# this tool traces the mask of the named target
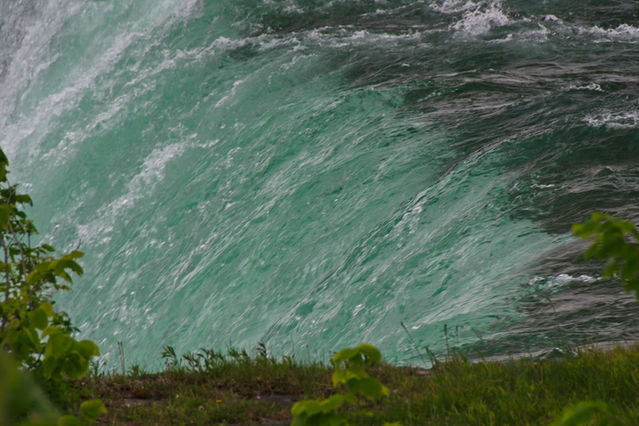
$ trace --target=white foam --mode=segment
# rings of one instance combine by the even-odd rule
[[[480,35],[488,32],[493,28],[507,25],[512,22],[508,16],[501,10],[499,3],[495,3],[486,8],[480,7],[464,13],[461,20],[451,25],[451,29],[473,36]]]
[[[562,20],[556,16],[551,14],[547,15],[546,14],[543,18],[543,21],[559,23],[563,23],[563,20]]]
[[[595,282],[599,279],[585,274],[577,275],[572,275],[563,273],[553,276],[548,276],[544,277],[540,276],[536,276],[529,280],[528,283],[529,286],[534,286],[538,287],[542,285],[547,288],[560,287],[568,283],[574,282],[578,282],[589,283]]]
[[[300,7],[295,4],[291,5],[290,5],[283,9],[284,14],[285,13],[292,14],[301,14],[304,12],[303,11]]]
[[[557,186],[554,184],[533,184],[532,183],[531,188],[536,189],[547,189],[554,188]]]
[[[8,116],[12,113],[14,106],[20,95],[39,74],[57,60],[57,55],[50,55],[49,44],[68,19],[79,11],[83,5],[79,2],[45,1],[38,5],[39,16],[46,17],[46,26],[39,22],[20,22],[23,27],[25,34],[18,48],[11,56],[10,65],[7,70],[4,83],[0,88],[0,127],[4,127]],[[19,134],[11,134],[6,130],[3,132],[7,137],[0,140],[4,149],[11,157],[19,142],[15,137]]]
[[[596,83],[593,82],[586,85],[577,85],[571,84],[568,88],[568,90],[591,91],[603,92],[603,91],[600,85]]]
[[[58,55],[51,52],[51,43],[75,15],[79,16],[79,27],[85,12],[88,17],[90,10],[104,6],[93,3],[73,1],[47,1],[39,6],[39,20],[25,29],[26,33],[18,49],[14,54],[3,85],[0,89],[0,125],[3,135],[0,142],[10,156],[14,155],[18,145],[24,145],[24,138],[46,131],[51,121],[64,112],[77,108],[83,94],[89,89],[95,87],[95,82],[99,77],[113,68],[124,52],[138,40],[148,35],[154,28],[188,16],[198,4],[198,0],[188,0],[177,5],[169,0],[160,3],[141,19],[131,22],[130,31],[117,33],[114,37],[96,38],[94,49],[97,53],[91,57],[85,58],[69,70],[66,81],[56,92],[52,93],[37,104],[35,112],[14,123],[8,124],[6,118],[12,113],[17,101],[26,96],[40,74],[59,59]],[[95,127],[114,115],[124,103],[120,98],[113,107],[98,116],[88,128]],[[39,158],[43,155],[38,141],[27,149],[31,158]],[[77,130],[62,146],[67,149],[82,139]]]
[[[604,112],[597,115],[590,115],[585,117],[584,120],[588,126],[593,127],[624,128],[639,128],[639,112],[638,110],[620,113]]]
[[[595,42],[614,41],[618,41],[639,42],[639,28],[628,24],[622,24],[615,28],[605,29],[597,26],[586,28],[580,28],[577,30],[581,33],[594,35],[600,37]]]
[[[244,84],[246,80],[245,79],[241,79],[234,82],[231,89],[230,90],[227,95],[223,96],[215,105],[216,109],[222,106],[227,103],[230,99],[234,97],[236,93],[238,88],[243,84]]]
[[[166,167],[170,161],[182,155],[186,149],[194,145],[187,142],[178,142],[152,151],[143,162],[138,173],[127,184],[124,192],[121,196],[99,209],[96,219],[89,223],[78,225],[78,237],[82,242],[105,243],[110,241],[110,234],[125,211],[130,209],[141,199],[151,193],[154,187],[163,180]]]
[[[597,279],[591,276],[583,274],[578,276],[574,276],[569,274],[560,274],[555,277],[556,282],[563,283],[577,281],[588,283],[597,281]]]

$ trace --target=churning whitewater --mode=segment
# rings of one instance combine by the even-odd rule
[[[36,203],[31,213],[45,240],[61,250],[82,249],[86,273],[58,303],[69,312],[82,334],[98,342],[112,367],[121,341],[129,363],[159,367],[161,346],[170,345],[181,351],[232,346],[250,349],[262,341],[271,353],[325,361],[333,350],[360,342],[375,343],[392,363],[420,363],[424,346],[439,354],[452,345],[472,357],[553,353],[554,348],[638,338],[639,308],[616,282],[599,279],[597,265],[580,262],[583,245],[570,236],[570,226],[597,209],[638,221],[639,167],[639,8],[635,0],[533,2],[521,0],[334,0],[0,0],[0,146],[10,155],[13,182],[20,182]]]

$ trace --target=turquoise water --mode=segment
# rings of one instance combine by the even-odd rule
[[[128,362],[159,367],[161,346],[171,344],[180,352],[205,347],[222,349],[230,345],[250,349],[262,341],[273,354],[291,354],[301,359],[325,359],[335,349],[365,341],[377,344],[393,363],[422,363],[410,339],[439,353],[454,345],[472,356],[546,353],[557,347],[637,338],[639,308],[615,283],[599,279],[596,266],[578,261],[583,246],[569,235],[569,226],[596,208],[639,220],[639,8],[635,1],[446,1],[116,0],[0,0],[0,144],[12,160],[12,180],[22,182],[36,203],[31,213],[45,240],[64,251],[80,246],[86,273],[68,294],[57,298],[86,336],[98,341],[108,363],[115,364],[117,342],[123,342]]]

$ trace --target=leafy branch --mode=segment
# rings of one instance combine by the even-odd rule
[[[606,261],[602,271],[602,276],[607,278],[618,277],[624,284],[625,290],[629,292],[635,291],[635,297],[639,300],[639,233],[632,222],[614,217],[595,211],[587,221],[572,226],[572,231],[575,236],[593,242],[584,253],[585,260],[595,258]],[[551,426],[574,426],[586,424],[597,425],[628,425],[633,424],[630,420],[621,415],[615,407],[603,401],[584,401],[565,408],[561,415],[553,422]]]
[[[76,340],[73,336],[75,329],[71,324],[68,313],[55,310],[53,296],[56,290],[69,291],[73,273],[81,276],[84,270],[76,261],[84,255],[78,250],[55,257],[54,248],[47,244],[32,246],[30,238],[38,232],[24,210],[33,204],[30,195],[18,193],[18,186],[8,182],[8,159],[0,148],[0,245],[2,249],[0,256],[0,353],[3,360],[8,356],[11,361],[2,361],[7,365],[12,365],[20,371],[15,372],[17,378],[27,370],[41,386],[47,389],[50,397],[59,398],[69,379],[80,379],[87,373],[90,360],[99,354],[99,347],[90,340]],[[82,421],[91,422],[104,412],[104,407],[100,401],[87,401],[79,408]],[[80,420],[72,416],[62,416],[58,423],[66,425],[77,424]],[[17,420],[9,418],[12,424]]]
[[[377,379],[369,375],[365,368],[381,362],[382,357],[380,352],[375,346],[368,344],[361,344],[355,347],[343,349],[332,357],[331,361],[335,370],[332,375],[332,384],[335,389],[341,389],[341,392],[337,392],[325,399],[318,400],[314,399],[296,402],[291,409],[293,416],[292,426],[304,426],[319,425],[342,426],[349,424],[345,413],[341,410],[347,403],[356,404],[363,396],[369,401],[374,402],[390,394],[389,389]],[[375,416],[370,411],[362,411],[359,413],[369,417]],[[397,426],[397,423],[385,423],[385,426]]]
[[[612,217],[598,212],[591,214],[590,219],[583,223],[573,225],[572,230],[575,236],[592,241],[591,245],[584,254],[585,259],[595,258],[607,260],[602,272],[602,277],[618,277],[625,285],[625,291],[635,291],[635,296],[639,299],[639,233],[633,223],[629,221]]]

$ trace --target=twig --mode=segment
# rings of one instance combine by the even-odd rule
[[[9,270],[9,265],[8,252],[5,240],[4,235],[0,235],[0,244],[2,246],[4,253],[4,269],[6,282],[5,293],[5,302],[9,301],[10,295],[10,290],[11,284]],[[5,326],[8,319],[7,316],[3,315],[2,320],[0,327],[3,331]]]
[[[125,361],[124,354],[123,343],[120,341],[117,342],[118,347],[120,360],[121,366],[121,371],[123,376],[124,376],[126,372],[125,367]]]
[[[428,363],[426,357],[420,351],[416,343],[412,337],[409,331],[405,325],[403,321],[399,321],[401,326],[407,334],[408,338],[417,354],[421,358],[425,365],[429,364]]]

